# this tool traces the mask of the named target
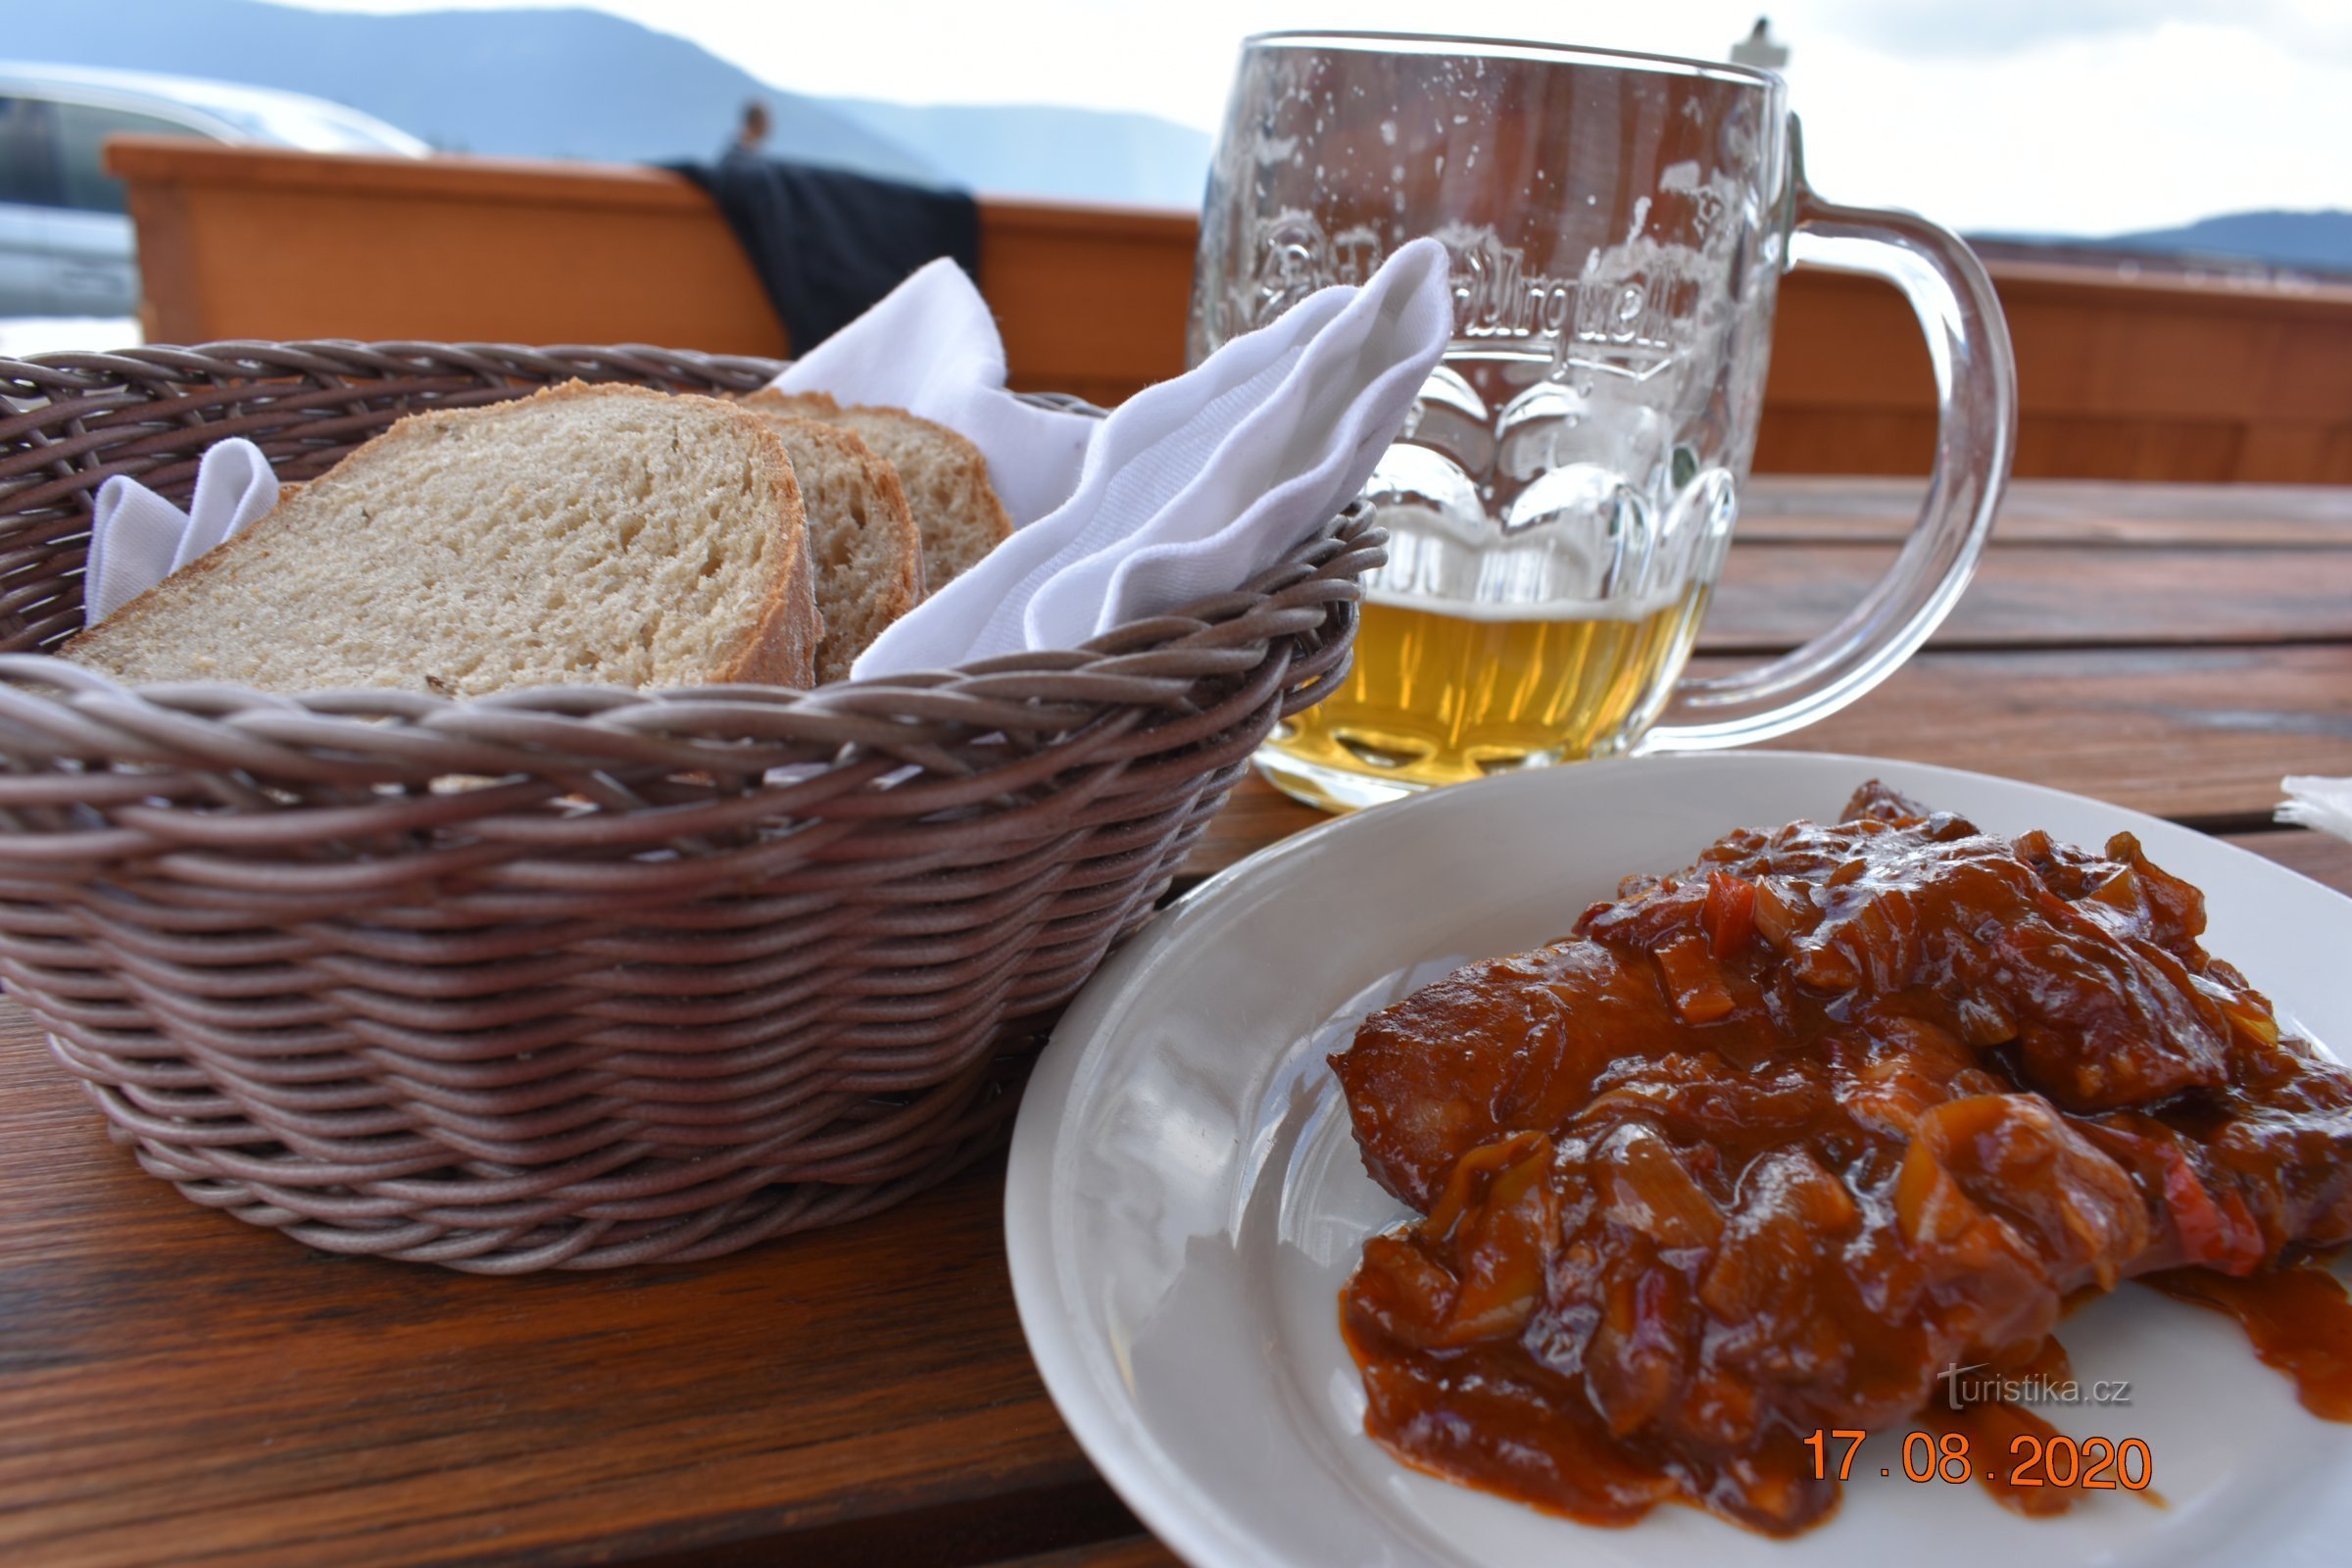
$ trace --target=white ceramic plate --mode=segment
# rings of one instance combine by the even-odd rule
[[[2342,1564],[2352,1536],[2352,1430],[2305,1414],[2285,1379],[2258,1364],[2233,1323],[2132,1289],[2070,1317],[2062,1336],[2082,1381],[2131,1379],[2130,1404],[2039,1409],[2065,1432],[2145,1440],[2165,1507],[2118,1492],[2038,1522],[2010,1515],[1976,1484],[1907,1483],[1893,1437],[1873,1437],[1833,1521],[1788,1544],[1673,1505],[1623,1531],[1584,1527],[1406,1470],[1362,1435],[1363,1393],[1338,1332],[1337,1298],[1366,1236],[1406,1216],[1362,1171],[1325,1054],[1345,1045],[1361,1016],[1471,958],[1528,948],[1560,935],[1628,871],[1674,869],[1730,827],[1834,815],[1856,785],[1875,776],[1998,832],[2038,828],[2094,847],[2119,828],[2137,832],[2153,859],[2208,891],[2211,950],[2236,963],[2313,1039],[2352,1042],[2352,900],[2220,842],[2112,806],[1989,777],[1890,760],[1752,753],[1588,764],[1461,786],[1329,823],[1265,851],[1194,892],[1107,964],[1068,1012],[1031,1079],[1013,1141],[1006,1202],[1008,1256],[1024,1331],[1054,1400],[1088,1452],[1141,1519],[1196,1568],[1418,1565],[1860,1563]]]

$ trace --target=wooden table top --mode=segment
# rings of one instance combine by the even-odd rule
[[[195,1206],[135,1168],[16,1004],[0,1001],[0,1563],[46,1565],[806,1564],[1140,1568],[1173,1563],[1103,1485],[1054,1412],[1020,1338],[1002,1248],[1000,1162],[875,1219],[695,1266],[498,1280],[317,1252]],[[2200,827],[2352,893],[2352,845],[2270,823],[2282,773],[2352,773],[2352,490],[2039,483],[2017,486],[1975,584],[1936,642],[1879,691],[1785,745],[1954,764],[2078,791]],[[1710,666],[1788,645],[1860,593],[1894,551],[1916,489],[1880,481],[1758,480],[1701,648]],[[1189,868],[1198,877],[1322,818],[1253,782],[1240,790]]]

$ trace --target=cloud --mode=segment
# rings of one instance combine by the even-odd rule
[[[2203,24],[2232,27],[2293,48],[2352,59],[2352,11],[2336,0],[1920,0],[1891,5],[1883,0],[1830,0],[1801,14],[1803,23],[1904,58],[1988,59],[2023,52],[2053,42],[2088,39],[2126,39],[2152,34],[2170,24]],[[1801,49],[1806,38],[1796,31],[1792,41]]]
[[[1761,11],[1791,47],[1790,103],[1804,118],[1808,171],[1835,200],[1907,205],[1957,227],[2092,234],[2157,227],[2249,208],[2352,208],[2352,0],[1652,0],[1642,6],[1530,6],[1529,0],[1457,0],[1444,25],[1467,33],[1508,37],[1547,29],[1592,45],[1718,58]],[[1215,131],[1242,34],[1262,27],[1345,24],[1393,31],[1430,25],[1427,0],[1190,0],[1176,8],[1131,0],[890,0],[889,5],[752,5],[740,0],[591,0],[599,7],[692,39],[784,90],[909,102],[1036,102],[1138,110]],[[513,5],[539,0],[308,0],[325,9],[411,10],[459,4]]]
[[[2052,41],[1997,63],[1955,56],[1901,58],[1855,44],[1825,41],[1795,55],[1791,99],[1804,121],[1807,174],[1823,193],[1838,201],[1907,206],[1959,228],[2094,235],[2162,226],[2219,213],[2259,209],[2352,208],[2352,163],[2343,159],[2352,67],[2232,28],[2173,23],[2147,33]]]

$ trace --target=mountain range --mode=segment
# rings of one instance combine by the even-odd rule
[[[743,106],[756,98],[769,109],[769,153],[920,183],[956,185],[980,191],[1198,208],[1210,147],[1206,133],[1153,117],[1031,105],[933,108],[814,97],[778,90],[690,41],[592,9],[429,12],[390,15],[315,12],[252,0],[0,0],[0,55],[16,61],[164,72],[302,92],[354,106],[448,151],[643,163],[710,160],[731,138]]]
[[[393,15],[315,12],[257,0],[0,0],[0,52],[14,60],[166,72],[300,91],[353,105],[449,151],[646,163],[710,160],[729,141],[744,104],[759,99],[770,112],[769,153],[899,179],[997,193],[1188,208],[1199,207],[1211,146],[1207,133],[1151,116],[1033,105],[925,107],[787,93],[691,42],[593,9],[421,12]],[[2170,265],[2352,273],[2352,212],[2249,212],[2212,218],[2180,227],[2096,238],[2040,234],[1984,235],[1988,250],[2022,248],[2092,262],[2109,253],[2170,257]]]
[[[2307,212],[2267,210],[2224,215],[2174,227],[2090,238],[2040,234],[1992,234],[1971,237],[2036,249],[2064,249],[2071,259],[2088,260],[2097,253],[2165,258],[2177,266],[2211,266],[2225,270],[2241,270],[2250,263],[2264,269],[2352,274],[2352,212],[2333,210]]]

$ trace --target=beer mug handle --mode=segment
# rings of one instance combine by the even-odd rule
[[[1796,173],[1789,262],[1881,277],[1895,285],[1913,306],[1925,335],[1937,394],[1937,439],[1932,478],[1917,521],[1889,572],[1838,623],[1803,646],[1752,669],[1682,680],[1660,718],[1633,749],[1642,753],[1728,748],[1785,734],[1836,711],[1881,683],[1923,644],[1959,599],[1989,532],[2010,466],[2016,428],[2015,371],[2001,306],[1980,262],[1956,235],[1911,213],[1837,206],[1815,197]]]

